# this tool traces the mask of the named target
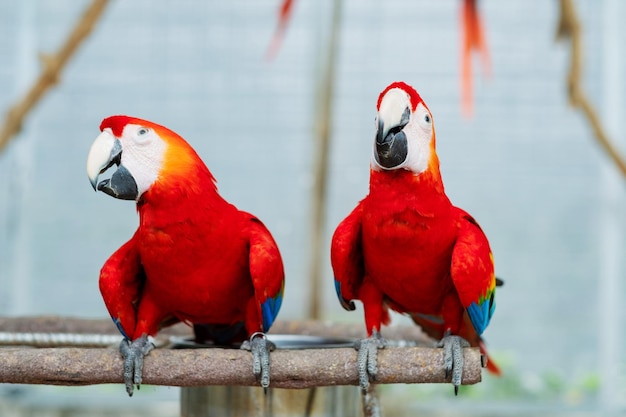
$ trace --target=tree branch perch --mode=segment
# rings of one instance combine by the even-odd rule
[[[74,386],[113,383],[123,383],[121,356],[116,349],[50,348],[39,349],[27,348],[1,348],[0,353],[0,383],[61,385]],[[168,349],[155,349],[144,360],[143,384],[189,387],[194,386],[221,385],[258,386],[251,368],[251,356],[249,352],[236,349],[207,348],[174,350]],[[359,385],[355,350],[350,348],[278,350],[272,352],[271,387],[297,389],[324,386],[347,385]],[[411,347],[407,348],[387,348],[379,351],[377,383],[441,383],[448,382],[444,374],[442,349]],[[465,362],[463,384],[475,384],[481,381],[480,351],[476,348],[467,348],[464,352]]]
[[[66,385],[70,386],[111,383],[122,383],[122,360],[115,342],[114,347],[106,348],[48,347],[43,348],[21,347],[0,347],[0,383]],[[252,372],[252,360],[249,352],[236,349],[206,348],[196,349],[177,349],[157,348],[146,357],[143,376],[145,384],[177,386],[235,385],[242,386],[258,386]],[[278,388],[307,388],[319,386],[358,385],[356,357],[358,353],[352,348],[328,348],[324,349],[278,349],[272,352],[271,386]],[[388,347],[379,351],[377,383],[447,383],[443,366],[443,349],[432,348],[433,344],[416,326],[393,326],[382,329],[387,340],[407,340],[418,343],[418,347]],[[22,317],[12,318],[0,317],[0,331],[18,333],[51,333],[73,335],[89,335],[116,336],[122,340],[111,320],[82,319],[63,317]],[[363,324],[327,323],[316,321],[277,321],[268,337],[278,334],[317,336],[327,338],[363,338]],[[463,384],[474,384],[481,381],[481,355],[477,348],[464,349],[465,364],[463,374]],[[176,325],[161,331],[157,339],[163,340],[171,336],[182,338],[192,337],[191,329],[184,325]]]

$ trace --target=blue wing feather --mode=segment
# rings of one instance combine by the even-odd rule
[[[112,319],[117,328],[124,338],[129,340],[129,338],[122,326],[121,321],[119,318],[113,318],[112,316]]]
[[[481,335],[488,325],[495,311],[495,291],[492,291],[488,298],[478,303],[474,302],[467,307],[468,314],[473,326],[478,334]]]
[[[256,302],[260,310],[263,332],[267,332],[274,322],[278,314],[283,300],[284,284],[284,271],[281,256],[275,241],[268,230],[261,221],[248,213],[242,212],[249,216],[249,251],[250,272],[254,289]],[[273,295],[267,295],[274,292],[276,288],[280,289]]]
[[[266,332],[270,329],[276,318],[282,304],[284,288],[284,283],[278,294],[273,297],[268,297],[261,305],[261,310],[263,325],[263,331]]]
[[[355,305],[353,301],[346,300],[343,296],[341,292],[341,284],[342,283],[335,279],[334,284],[335,282],[335,287],[336,293],[341,305],[345,310],[352,311],[356,309]]]

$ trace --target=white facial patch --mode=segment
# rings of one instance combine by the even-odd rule
[[[425,171],[428,167],[431,150],[430,145],[433,138],[433,130],[432,117],[430,113],[422,103],[419,103],[415,110],[411,115],[410,121],[403,130],[406,134],[408,145],[408,155],[402,167],[418,174]]]
[[[134,124],[129,124],[124,127],[121,139],[122,151],[121,164],[131,173],[137,185],[138,193],[138,198],[151,187],[158,177],[162,166],[167,145],[152,128]]]

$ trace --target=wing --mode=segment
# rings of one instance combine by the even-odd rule
[[[284,270],[281,256],[278,247],[268,229],[255,217],[251,215],[248,227],[249,231],[249,241],[250,245],[249,256],[250,273],[252,278],[258,312],[262,320],[262,326],[263,332],[267,332],[275,320],[282,303],[284,288]]]
[[[145,275],[141,263],[136,243],[136,235],[111,255],[102,267],[99,280],[99,287],[106,306],[114,322],[124,337],[128,338],[133,336],[136,322],[137,306],[141,296],[141,290],[145,281]]]
[[[359,204],[338,226],[333,235],[331,246],[331,262],[334,275],[336,292],[342,307],[347,310],[355,310],[355,304],[351,301],[357,298],[357,293],[363,279],[364,271],[364,265],[361,241],[362,204]]]
[[[465,308],[478,335],[482,333],[488,325],[495,310],[495,293],[496,279],[494,273],[494,267],[493,258],[487,238],[476,221],[468,213],[458,208],[454,208],[458,212],[459,232],[452,254],[451,276],[463,307]]]

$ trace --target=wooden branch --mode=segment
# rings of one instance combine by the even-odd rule
[[[21,348],[1,348],[0,353],[0,383],[64,385],[70,386],[113,383],[122,383],[122,359],[116,349],[47,348],[43,349]],[[144,361],[143,384],[175,386],[196,386],[219,385],[258,386],[252,372],[252,358],[249,352],[236,349],[207,348],[178,350],[158,349],[151,352]],[[271,386],[278,388],[307,388],[319,386],[358,385],[356,351],[351,348],[330,349],[276,350],[271,353]],[[447,383],[443,368],[443,349],[413,347],[409,348],[386,348],[379,351],[377,383]],[[466,348],[464,352],[465,363],[462,384],[475,384],[481,381],[481,356],[478,348]]]
[[[27,115],[49,89],[58,83],[62,70],[83,41],[89,35],[109,1],[107,0],[93,0],[92,4],[87,9],[57,53],[49,55],[42,53],[40,57],[42,65],[41,73],[25,96],[19,101],[7,112],[4,123],[0,132],[0,154],[12,137],[20,131],[24,119]]]
[[[105,348],[48,347],[44,348],[16,347],[0,347],[0,383],[68,385],[81,385],[111,383],[122,383],[122,360],[116,345],[122,339],[110,319],[82,319],[66,317],[0,317],[0,331],[17,335],[40,334],[66,334],[71,344],[71,336],[88,336],[99,334],[105,339],[114,341],[113,347]],[[236,349],[206,348],[198,349],[177,349],[157,348],[145,358],[144,384],[180,386],[229,385],[257,386],[251,368],[251,356],[249,352]],[[338,385],[357,385],[356,351],[351,348],[330,348],[324,349],[275,350],[271,355],[271,386],[281,388],[301,388]],[[384,327],[382,333],[388,341],[407,340],[417,343],[418,347],[388,347],[378,352],[379,366],[378,383],[441,383],[446,381],[443,369],[443,349],[432,348],[433,343],[415,326]],[[365,337],[363,324],[329,323],[314,321],[277,321],[268,336],[283,334],[349,339]],[[463,384],[473,384],[481,381],[481,356],[477,348],[469,348],[464,350],[465,362]],[[156,339],[162,340],[171,337],[185,338],[193,336],[191,329],[186,325],[176,325],[161,331]],[[21,343],[29,339],[20,336],[14,339]]]
[[[574,108],[580,108],[590,124],[596,139],[609,156],[623,176],[626,180],[626,162],[605,131],[602,125],[595,109],[583,90],[582,83],[582,31],[573,0],[560,0],[560,17],[557,30],[557,40],[571,39],[571,59],[568,77],[568,91],[570,103]]]

